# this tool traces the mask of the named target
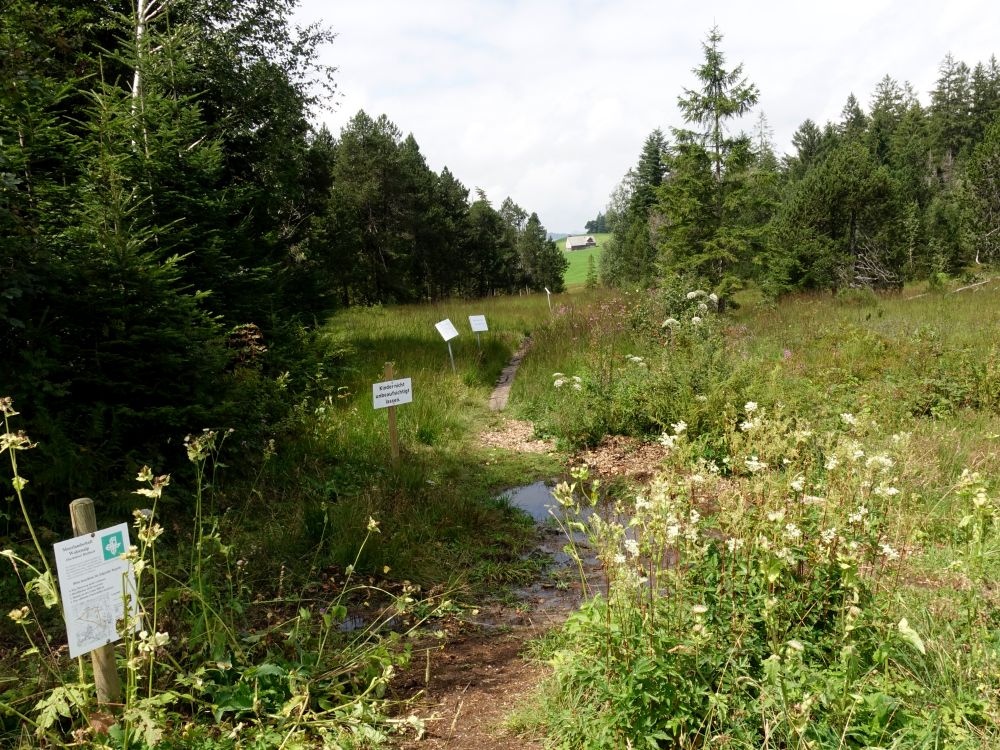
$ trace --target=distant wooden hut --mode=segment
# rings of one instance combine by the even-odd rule
[[[590,247],[595,247],[597,243],[595,239],[592,235],[584,235],[582,236],[568,236],[566,239],[566,243],[565,247],[567,251],[572,251],[584,249]]]

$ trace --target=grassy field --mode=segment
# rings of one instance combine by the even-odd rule
[[[871,294],[805,295],[775,305],[747,304],[733,316],[716,316],[705,297],[685,289],[604,299],[595,305],[572,306],[541,335],[512,396],[522,414],[567,445],[592,444],[617,433],[659,443],[669,450],[660,482],[642,490],[592,490],[583,477],[562,493],[569,520],[581,524],[606,567],[606,587],[541,648],[556,670],[525,721],[542,725],[559,746],[589,748],[640,746],[702,747],[709,740],[725,748],[994,748],[1000,746],[1000,600],[994,583],[1000,568],[1000,282],[965,292],[877,297]],[[616,509],[610,523],[593,523],[575,511],[595,500]]]
[[[372,739],[388,727],[382,692],[407,658],[407,629],[480,603],[538,575],[533,526],[496,496],[506,488],[564,474],[571,451],[619,434],[666,448],[661,479],[646,488],[619,479],[596,488],[579,472],[558,494],[605,568],[601,591],[537,648],[555,671],[519,722],[542,728],[558,746],[579,748],[670,747],[990,750],[1000,746],[1000,334],[1000,282],[956,294],[804,295],[769,305],[748,295],[737,312],[720,316],[706,295],[683,288],[620,295],[604,289],[556,296],[550,313],[544,295],[342,311],[327,323],[313,370],[288,375],[311,380],[314,392],[269,432],[275,436],[255,475],[228,477],[221,434],[188,446],[200,478],[195,495],[139,472],[155,521],[137,519],[144,571],[139,586],[152,634],[129,636],[118,649],[127,684],[117,735],[105,743],[87,727],[93,692],[64,651],[58,609],[49,609],[38,540],[26,535],[5,555],[19,573],[3,581],[26,597],[0,626],[0,730],[0,745],[58,747],[99,741],[114,747],[183,747],[236,750],[240,725],[253,730],[258,747],[356,746],[357,731]],[[560,455],[523,454],[479,445],[477,435],[499,421],[485,405],[497,375],[526,334],[535,342],[516,379],[506,416],[523,417],[566,450]],[[413,403],[398,408],[402,460],[390,463],[386,412],[372,410],[371,389],[388,361],[413,382]],[[395,632],[340,630],[349,612],[365,612],[371,601],[390,602]],[[447,317],[456,325],[455,372],[433,323]],[[28,450],[8,406],[5,451]],[[491,327],[478,346],[466,318],[483,313]],[[603,522],[577,514],[593,501],[612,511]],[[15,497],[31,496],[13,463]]]
[[[599,261],[602,245],[611,237],[611,233],[600,233],[594,235],[597,245],[596,247],[570,252],[565,251],[565,240],[561,240],[556,244],[565,254],[570,263],[564,275],[564,280],[567,288],[580,286],[585,283],[588,265],[588,258],[593,257],[596,264]]]

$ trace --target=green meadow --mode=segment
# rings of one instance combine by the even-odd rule
[[[557,476],[571,560],[583,533],[605,576],[566,623],[529,648],[550,674],[508,726],[543,733],[557,747],[798,748],[996,748],[1000,742],[1000,605],[995,586],[1000,566],[1000,284],[994,281],[960,293],[908,288],[899,295],[801,295],[775,304],[744,292],[739,310],[720,314],[709,295],[677,284],[661,291],[623,294],[602,289],[553,296],[551,313],[545,295],[344,310],[325,324],[312,371],[288,375],[312,379],[315,388],[273,432],[275,439],[253,473],[230,476],[222,434],[191,453],[199,483],[172,485],[144,477],[154,509],[195,508],[193,526],[172,525],[154,548],[154,528],[140,518],[141,597],[165,643],[130,635],[119,649],[128,685],[124,711],[132,722],[109,746],[237,748],[238,723],[277,746],[290,736],[298,747],[390,746],[399,739],[387,690],[410,654],[409,637],[467,617],[486,601],[512,602],[510,588],[535,581],[547,562],[534,555],[534,525],[497,496],[503,489]],[[61,625],[38,591],[5,580],[4,671],[19,678],[0,683],[3,737],[17,746],[67,746],[87,724],[88,678],[57,647]],[[476,436],[501,424],[486,404],[500,370],[529,333],[534,343],[516,378],[506,416],[527,419],[559,448],[552,456],[482,446]],[[596,482],[571,456],[616,434],[659,444],[666,453],[654,483]],[[382,380],[386,361],[413,383],[413,402],[397,408],[402,460],[391,462],[386,411],[372,409],[371,384]],[[8,554],[26,580],[45,580],[40,547],[27,538]],[[447,317],[455,324],[454,369],[434,323]],[[391,612],[392,628],[375,614],[360,632],[342,628],[347,617],[364,612]],[[476,341],[467,318],[481,313],[491,328]],[[16,498],[31,495],[12,464]],[[12,437],[5,445],[11,456],[31,446]],[[16,436],[17,415],[5,410],[9,433]],[[205,638],[210,651],[178,646]]]
[[[588,265],[588,258],[593,257],[599,269],[599,260],[603,244],[613,235],[609,233],[599,233],[593,235],[597,243],[596,247],[569,252],[565,250],[565,239],[557,241],[557,245],[564,253],[570,263],[564,275],[565,284],[569,288],[580,286],[584,284],[586,280]]]

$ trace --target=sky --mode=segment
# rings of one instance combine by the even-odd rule
[[[1000,4],[994,0],[841,0],[837,2],[722,0],[301,0],[293,23],[321,21],[338,35],[321,53],[321,62],[337,67],[338,94],[333,109],[316,115],[335,135],[361,108],[374,117],[384,113],[405,133],[413,134],[430,167],[438,173],[445,165],[469,189],[482,188],[496,208],[508,196],[528,212],[536,212],[549,232],[578,232],[606,206],[611,192],[637,160],[645,137],[655,128],[684,127],[676,102],[686,88],[698,88],[692,69],[703,61],[702,44],[714,24],[724,36],[721,45],[728,69],[742,63],[744,75],[760,89],[760,101],[751,114],[732,126],[751,133],[761,111],[767,118],[778,154],[791,152],[791,137],[803,120],[836,121],[851,92],[866,108],[878,81],[887,73],[901,83],[908,80],[926,105],[946,53],[971,66],[1000,52]]]

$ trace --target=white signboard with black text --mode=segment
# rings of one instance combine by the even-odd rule
[[[130,562],[121,557],[129,548],[130,543],[127,524],[123,523],[118,525],[54,544],[56,565],[67,630],[70,657],[77,657],[118,640],[122,637],[117,628],[117,623],[126,619],[126,604],[138,630],[138,601],[134,574]]]
[[[412,402],[412,389],[411,378],[400,379],[373,384],[373,404],[375,409],[393,407]]]
[[[469,321],[472,331],[477,333],[482,332],[488,332],[488,327],[485,315],[469,315]]]

